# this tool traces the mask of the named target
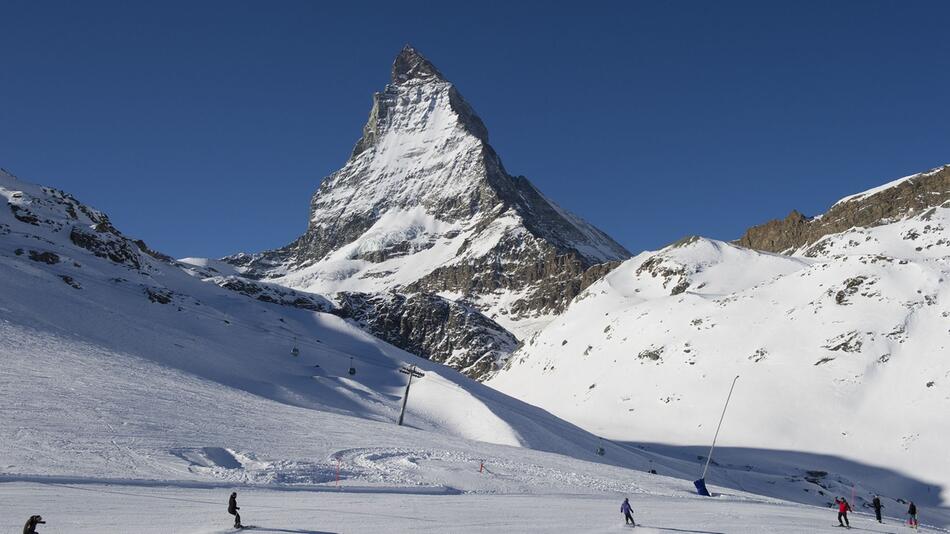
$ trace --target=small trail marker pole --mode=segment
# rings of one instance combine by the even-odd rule
[[[482,473],[484,469],[484,463],[483,460],[480,464],[479,474],[480,473]]]
[[[730,388],[717,428],[701,477],[693,483],[695,485],[699,494],[705,496],[710,496],[710,495],[705,485],[705,477],[707,473],[718,437],[730,399],[739,376],[737,375],[734,379]]]
[[[415,365],[411,365],[408,369],[404,367],[399,369],[399,372],[408,375],[408,379],[405,390],[400,413],[397,424],[402,427],[410,389],[413,377],[420,378],[424,377],[424,373],[415,370]]]

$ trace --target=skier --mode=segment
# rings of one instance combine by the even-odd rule
[[[620,510],[624,514],[625,518],[625,525],[630,524],[636,526],[635,522],[632,516],[632,509],[628,498],[625,498]]]
[[[882,518],[882,514],[881,509],[882,511],[883,506],[879,497],[879,496],[875,495],[872,501],[872,505],[875,512],[876,519],[879,523],[883,523]]]
[[[913,501],[910,501],[908,511],[909,519],[909,523],[912,528],[917,529],[919,524],[917,517],[917,508]]]
[[[23,534],[37,534],[37,531],[35,529],[38,524],[45,524],[45,522],[40,515],[32,515],[28,520],[25,525],[23,529]]]
[[[853,510],[845,498],[836,498],[835,502],[838,506],[838,516],[839,526],[842,527],[850,528],[849,519],[848,521],[847,513]]]
[[[228,513],[235,516],[234,523],[234,528],[243,528],[241,521],[240,514],[236,511],[240,509],[237,505],[236,496],[237,496],[236,492],[232,492],[229,499],[228,506]]]

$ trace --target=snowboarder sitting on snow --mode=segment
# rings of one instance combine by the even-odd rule
[[[875,495],[872,501],[872,505],[875,512],[876,519],[879,523],[883,523],[882,518],[882,513],[881,511],[884,506],[882,504],[879,496]]]
[[[848,521],[847,513],[852,510],[850,505],[845,498],[836,498],[835,502],[838,506],[838,516],[839,526],[850,528],[849,519]]]
[[[917,507],[912,500],[909,504],[908,512],[907,512],[910,517],[909,522],[910,526],[916,529],[919,525],[917,517]]]
[[[625,517],[625,524],[630,524],[636,527],[636,525],[632,516],[632,509],[628,498],[625,498],[621,506],[621,511]]]
[[[23,534],[37,534],[37,531],[35,529],[38,524],[46,524],[45,523],[40,515],[32,515],[28,520],[25,525],[23,529]]]
[[[234,523],[234,528],[243,528],[241,522],[240,514],[236,511],[240,509],[237,505],[236,498],[236,492],[232,492],[229,499],[228,506],[228,513],[235,516]]]

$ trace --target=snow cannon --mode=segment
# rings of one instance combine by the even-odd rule
[[[698,495],[703,496],[711,496],[706,486],[704,477],[694,481],[694,485],[696,488]]]
[[[700,478],[694,482],[697,492],[700,496],[711,496],[705,484],[705,478],[711,461],[718,437],[724,418],[727,409],[737,380],[740,377],[737,375],[732,382],[714,437],[709,453],[706,458],[706,461]]]

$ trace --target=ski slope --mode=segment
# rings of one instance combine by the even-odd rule
[[[0,429],[0,531],[16,530],[30,514],[43,514],[49,522],[41,532],[230,532],[223,504],[231,490],[239,490],[244,520],[264,532],[450,532],[615,531],[623,528],[617,510],[622,496],[631,495],[640,520],[657,532],[747,532],[752,517],[759,532],[821,531],[834,516],[825,506],[833,495],[848,495],[850,479],[841,475],[855,468],[889,480],[888,475],[845,464],[810,483],[792,453],[777,458],[725,448],[709,478],[716,498],[697,498],[691,484],[703,455],[685,448],[604,440],[546,412],[386,344],[334,315],[264,302],[207,283],[194,266],[176,262],[123,235],[101,214],[62,192],[25,183],[3,173],[0,188],[7,205],[0,218]],[[394,425],[405,388],[405,365],[413,365],[426,374],[411,387],[405,426]],[[762,257],[763,264],[794,272],[810,262]],[[926,509],[925,524],[947,525],[945,509]],[[875,488],[857,483],[862,495]]]
[[[504,494],[425,495],[397,492],[364,493],[344,491],[286,491],[257,488],[238,489],[238,504],[245,524],[256,526],[249,532],[314,534],[335,533],[398,533],[421,532],[511,533],[570,532],[611,533],[620,532],[681,534],[790,533],[838,532],[835,512],[828,509],[796,505],[738,494],[701,498],[677,491],[685,488],[630,495],[638,528],[624,527],[619,509],[623,494]],[[0,529],[7,533],[23,526],[11,517],[25,510],[56,510],[43,515],[49,523],[41,528],[42,533],[100,534],[112,530],[146,534],[175,533],[218,534],[237,532],[229,526],[233,518],[224,511],[230,488],[208,489],[171,487],[109,486],[57,482],[42,484],[0,484]],[[899,517],[886,517],[882,526],[865,513],[849,515],[853,531],[861,533],[912,533]],[[920,532],[942,532],[928,525],[924,515]]]
[[[944,514],[947,510],[950,467],[945,441],[950,431],[950,372],[946,351],[950,339],[947,283],[950,267],[945,227],[950,223],[950,208],[934,208],[927,213],[890,224],[828,236],[796,256],[766,254],[707,239],[689,238],[659,251],[637,255],[579,295],[568,309],[512,356],[509,366],[487,383],[592,431],[616,440],[661,443],[705,455],[702,445],[711,440],[731,381],[740,375],[719,444],[739,450],[729,461],[760,472],[769,464],[797,465],[803,471],[789,476],[802,482],[801,500],[823,501],[815,492],[830,481],[839,493],[855,486],[862,505],[876,492],[891,499],[915,499]],[[809,477],[805,470],[827,474]]]

